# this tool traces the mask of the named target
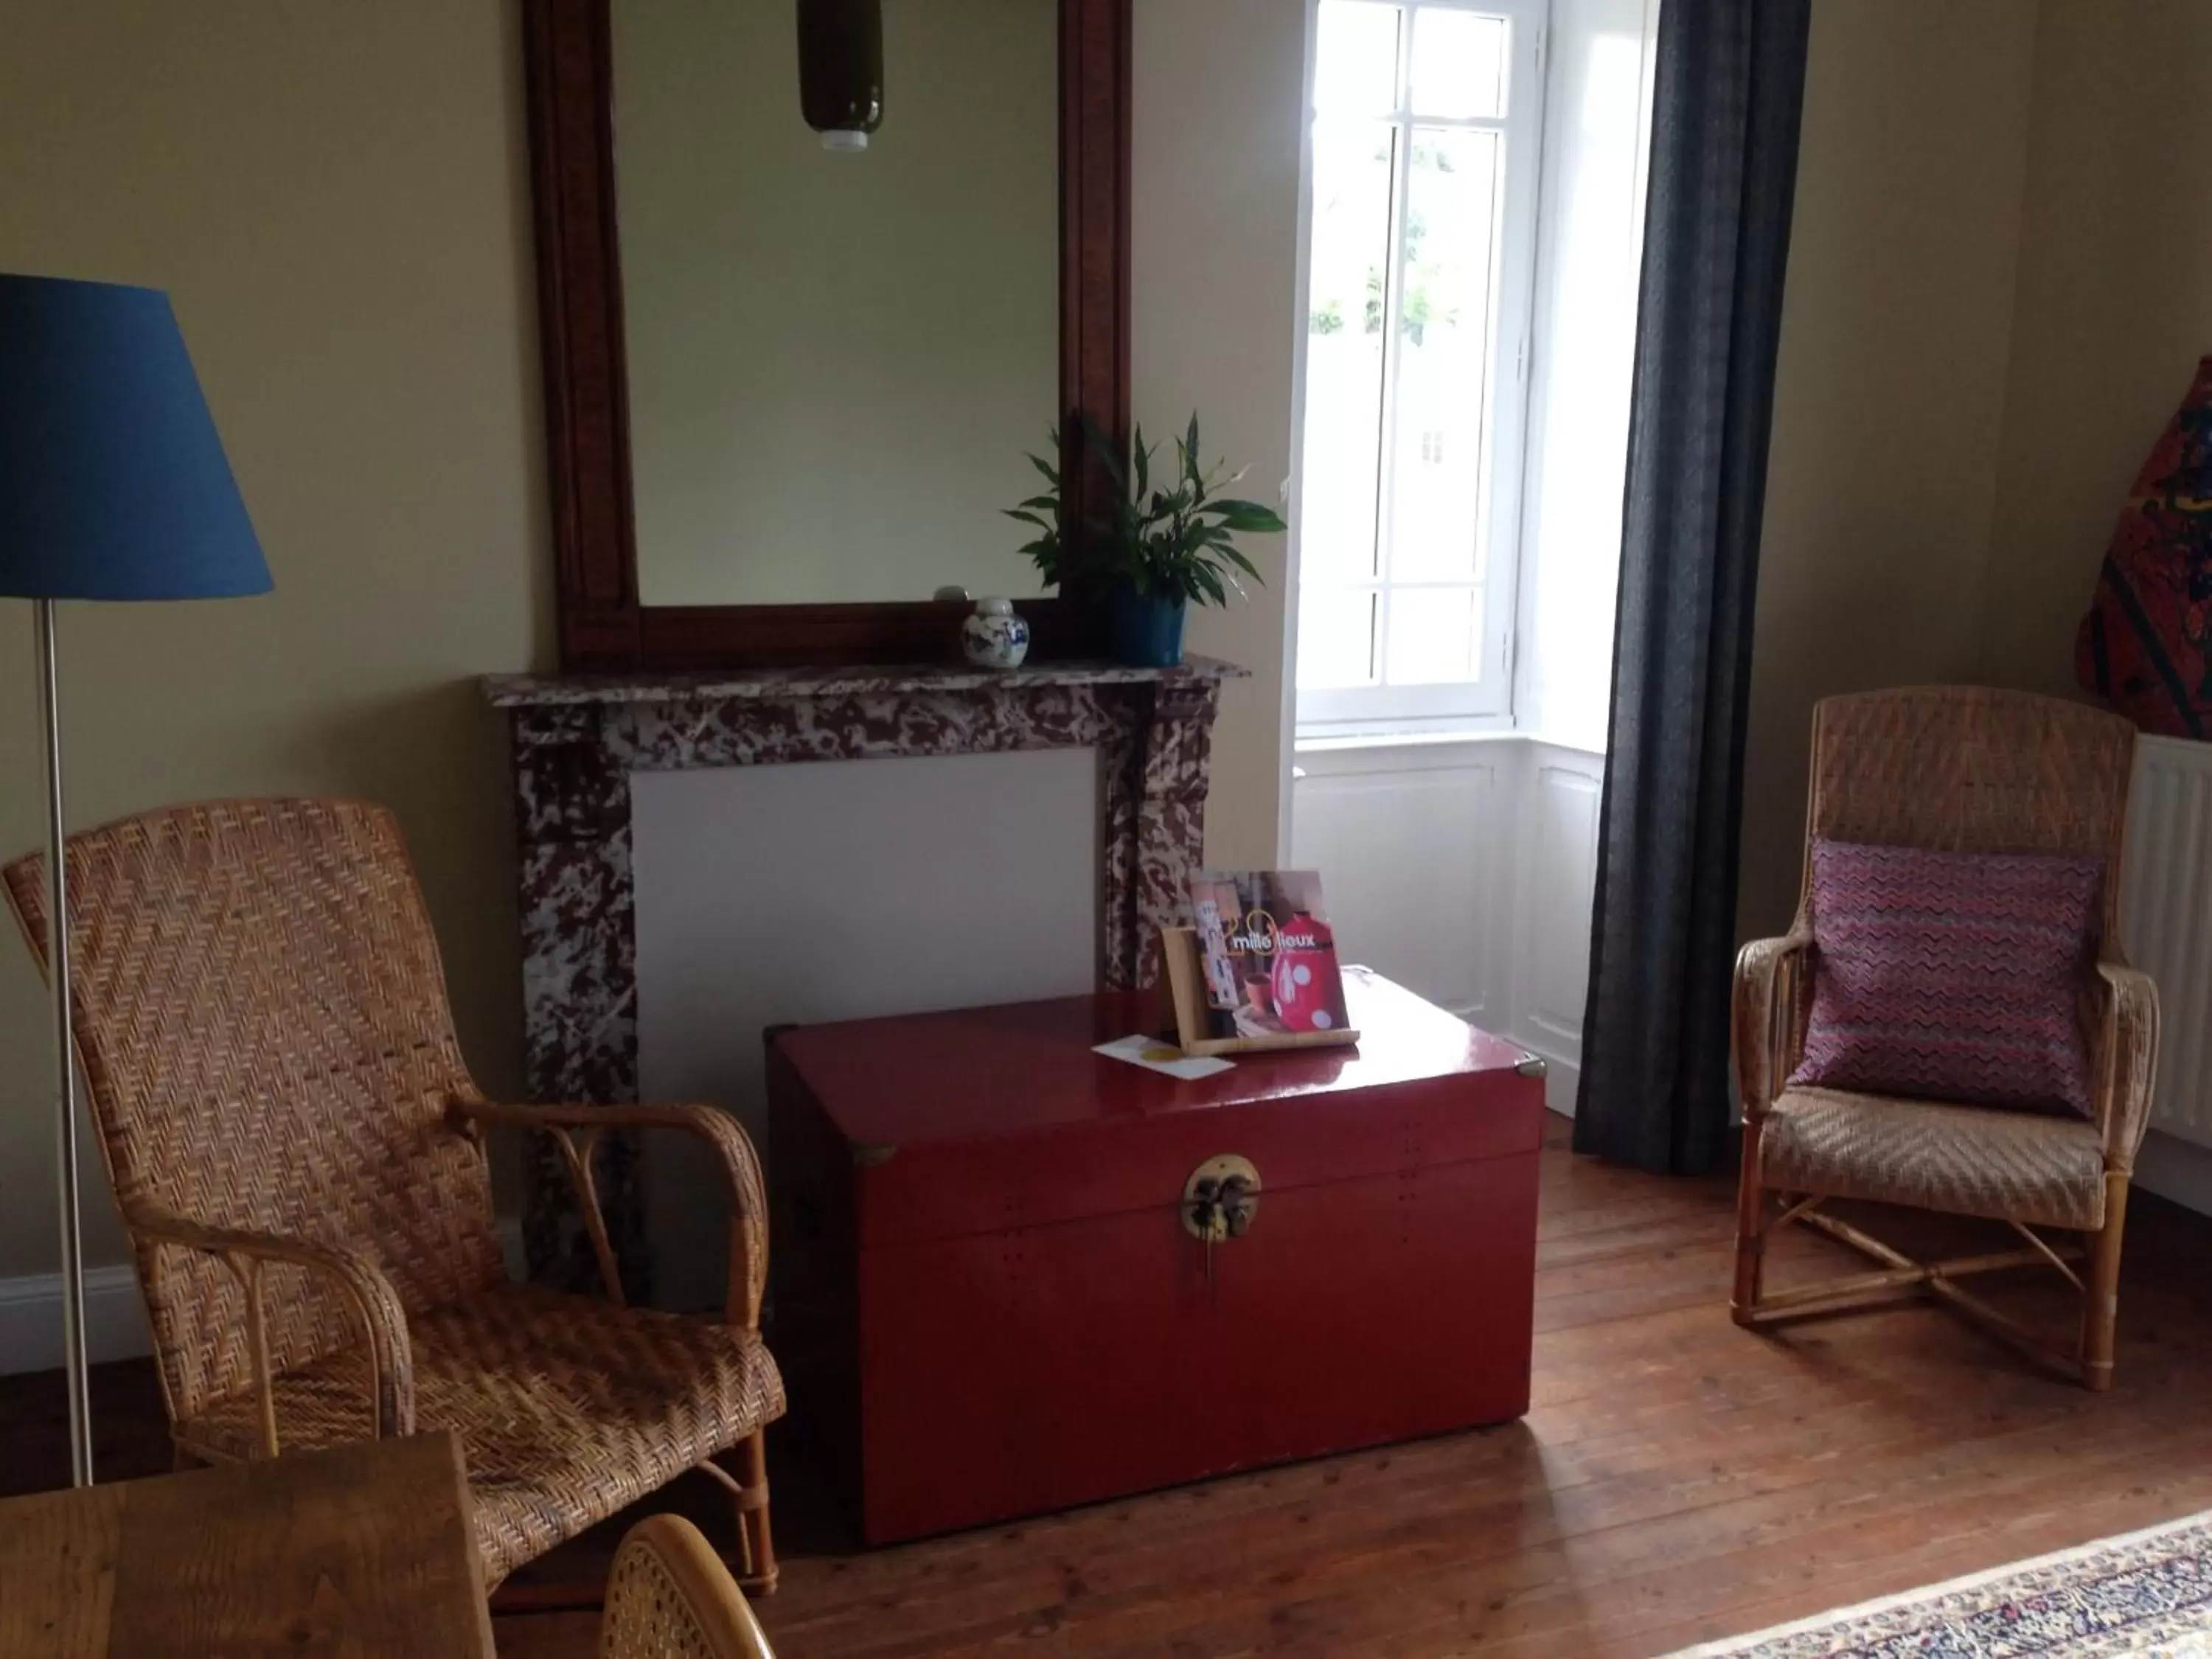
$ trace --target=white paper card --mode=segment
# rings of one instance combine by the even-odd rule
[[[1189,1056],[1173,1045],[1150,1036],[1138,1034],[1096,1047],[1093,1052],[1184,1080],[1196,1080],[1234,1069],[1233,1062],[1219,1056]]]

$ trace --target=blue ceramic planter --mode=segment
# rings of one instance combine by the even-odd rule
[[[1131,666],[1171,667],[1182,664],[1183,626],[1188,603],[1180,596],[1140,595],[1130,587],[1115,587],[1109,601],[1109,636],[1115,660]]]

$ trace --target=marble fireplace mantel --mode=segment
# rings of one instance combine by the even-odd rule
[[[637,1098],[639,1072],[630,778],[641,771],[1094,748],[1100,760],[1099,982],[1109,988],[1144,983],[1154,971],[1153,933],[1179,913],[1189,873],[1200,865],[1212,733],[1222,682],[1247,674],[1232,665],[1196,657],[1171,670],[1073,661],[992,672],[957,665],[769,669],[678,675],[487,677],[484,695],[508,716],[519,842],[527,1091],[537,1101],[617,1103]],[[587,1283],[595,1270],[552,1148],[535,1148],[524,1232],[534,1273]],[[611,1239],[625,1263],[642,1260],[635,1158],[625,1147],[603,1147],[597,1176]]]

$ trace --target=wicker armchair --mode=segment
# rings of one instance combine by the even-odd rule
[[[2099,1390],[2111,1385],[2121,1243],[2130,1171],[2147,1126],[2158,1033],[2157,997],[2148,977],[2126,966],[2118,932],[2119,878],[2135,732],[2126,720],[2085,706],[2016,692],[1937,687],[1831,697],[1814,712],[1808,837],[1952,851],[2093,855],[2104,860],[2103,905],[2093,973],[2085,973],[2079,1006],[2092,1064],[2094,1121],[1787,1086],[1804,1043],[1812,993],[1810,860],[1798,915],[1788,936],[1746,945],[1737,960],[1734,998],[1735,1058],[1745,1116],[1733,1316],[1747,1327],[1923,1295],[1941,1302],[2061,1374]],[[2019,1248],[1957,1260],[1923,1263],[1820,1207],[1832,1198],[1879,1200],[2006,1222],[2021,1237]],[[2053,1267],[2070,1280],[2083,1303],[2078,1338],[2059,1351],[1958,1282],[1970,1274],[2031,1264]],[[1790,1221],[1808,1225],[1871,1256],[1878,1271],[1777,1293],[1762,1285],[1763,1249],[1770,1232]]]
[[[695,1525],[674,1514],[657,1514],[640,1522],[627,1533],[613,1560],[604,1608],[599,1659],[775,1659],[772,1649],[732,1578]]]
[[[757,1333],[767,1243],[760,1172],[751,1146],[732,1120],[707,1108],[520,1107],[489,1103],[469,1079],[452,1029],[437,945],[395,822],[380,807],[341,802],[276,800],[208,804],[152,813],[70,837],[76,1028],[101,1151],[135,1254],[179,1461],[237,1460],[377,1437],[450,1429],[464,1445],[486,1584],[696,1466],[735,1492],[747,1587],[765,1592],[775,1581],[761,1431],[783,1411],[782,1382]],[[724,1170],[733,1212],[729,1303],[721,1322],[624,1308],[589,1185],[590,1137],[621,1125],[675,1128],[697,1136]],[[507,1280],[495,1240],[483,1127],[515,1124],[558,1136],[600,1250],[610,1300],[567,1296]],[[40,859],[0,871],[34,953],[45,961],[47,928]]]

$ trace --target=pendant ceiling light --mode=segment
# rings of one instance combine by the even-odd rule
[[[855,153],[867,149],[869,135],[879,126],[883,112],[883,46],[880,0],[797,0],[801,109],[809,125],[820,133],[825,149]]]

